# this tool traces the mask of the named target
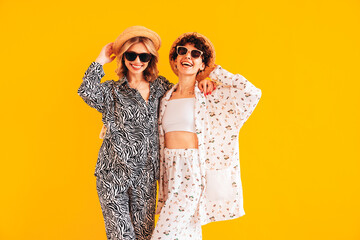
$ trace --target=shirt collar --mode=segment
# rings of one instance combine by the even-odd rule
[[[122,85],[126,83],[128,83],[128,81],[125,75],[120,79],[119,80],[119,84]]]

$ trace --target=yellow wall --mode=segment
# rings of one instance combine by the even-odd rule
[[[162,39],[159,68],[162,75],[176,82],[167,60],[169,47],[178,35],[188,31],[198,31],[212,40],[217,51],[217,62],[230,72],[242,74],[263,91],[263,96],[256,110],[242,129],[240,140],[242,175],[246,215],[240,219],[209,224],[203,227],[204,240],[220,239],[272,240],[296,239],[360,240],[360,177],[359,154],[360,132],[359,121],[360,93],[359,55],[360,51],[359,17],[360,2],[356,0],[236,1],[150,1],[60,1],[17,1],[1,0],[0,5],[1,36],[0,41],[1,88],[0,93],[1,110],[0,239],[88,239],[105,239],[104,225],[95,187],[94,167],[101,141],[98,137],[101,126],[101,116],[97,111],[87,106],[77,94],[82,77],[89,64],[96,58],[103,45],[114,40],[122,30],[131,25],[143,25],[158,32]],[[106,79],[113,79],[115,63],[105,66]]]

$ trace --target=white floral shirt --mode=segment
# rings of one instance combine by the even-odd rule
[[[228,72],[218,65],[210,74],[211,80],[216,81],[219,85],[215,91],[210,95],[204,96],[200,91],[196,84],[195,91],[195,127],[199,144],[199,156],[201,164],[202,185],[203,185],[200,201],[199,212],[202,225],[215,221],[227,220],[236,218],[244,215],[242,185],[240,173],[239,150],[238,138],[240,129],[252,113],[260,99],[261,95],[261,90],[257,88],[242,76],[238,74],[233,74]],[[177,86],[177,84],[165,94],[160,104],[159,125],[160,151],[160,171],[158,203],[156,213],[159,214],[167,198],[167,180],[164,173],[165,169],[164,156],[164,132],[162,126],[162,120],[167,104],[172,93]]]

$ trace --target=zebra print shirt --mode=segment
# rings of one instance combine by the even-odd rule
[[[107,127],[107,131],[100,149],[95,170],[95,176],[100,177],[105,174],[110,170],[115,171],[126,181],[138,176],[144,171],[151,169],[155,170],[155,178],[159,179],[159,149],[158,126],[158,115],[159,99],[174,85],[164,78],[160,76],[150,84],[150,95],[147,103],[137,90],[130,88],[126,76],[117,81],[111,80],[100,83],[101,78],[105,75],[101,63],[93,62],[87,70],[83,78],[83,82],[78,90],[78,93],[88,105],[98,110],[102,115],[102,121]]]

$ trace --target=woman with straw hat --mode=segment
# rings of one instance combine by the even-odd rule
[[[151,240],[178,239],[176,240],[202,239],[201,226],[210,222],[233,219],[244,215],[239,160],[238,134],[240,129],[254,110],[261,96],[261,91],[239,74],[232,74],[215,64],[215,51],[211,42],[203,35],[194,32],[181,35],[173,44],[170,51],[170,63],[173,71],[179,78],[179,82],[169,90],[161,100],[159,118],[160,160],[159,196],[156,213],[160,215]],[[196,83],[208,76],[219,85],[216,91],[205,97],[201,93],[203,88]]]
[[[105,127],[103,133],[103,142],[100,149],[95,170],[97,189],[105,223],[107,239],[150,239],[154,226],[154,221],[156,197],[156,181],[159,177],[159,143],[157,127],[158,121],[158,108],[160,99],[169,88],[173,85],[163,77],[158,75],[157,65],[158,59],[158,51],[161,45],[161,41],[159,35],[153,31],[142,26],[133,26],[124,30],[114,43],[107,44],[102,50],[96,61],[92,63],[86,72],[78,92],[85,102],[102,113],[102,120]],[[101,78],[105,75],[102,66],[113,61],[117,57],[117,67],[116,72],[119,77],[118,81],[107,81],[100,83]]]

